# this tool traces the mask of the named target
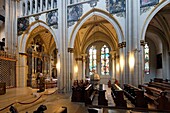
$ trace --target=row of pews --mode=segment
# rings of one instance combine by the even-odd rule
[[[153,103],[155,105],[157,109],[166,110],[170,110],[170,82],[169,84],[168,80],[164,80],[160,78],[157,78],[153,79],[152,81],[152,78],[150,82],[143,85],[139,85],[139,87],[145,91],[144,95],[145,97],[149,103]]]
[[[156,78],[147,83],[140,85],[137,87],[130,84],[124,84],[122,89],[119,85],[115,84],[110,84],[109,82],[109,88],[111,88],[111,95],[113,100],[115,104],[114,108],[115,108],[132,109],[128,107],[129,101],[130,101],[133,106],[132,110],[133,108],[137,109],[150,110],[154,109],[162,111],[170,110],[170,85],[169,80],[161,80],[157,78]],[[93,84],[91,84],[87,82],[83,83],[83,81],[77,81],[73,84],[76,85],[72,87],[73,93],[72,91],[72,102],[84,102],[86,106],[87,105],[91,105],[94,106],[92,104],[96,94],[98,94],[98,106],[103,105],[101,106],[109,107],[108,105],[108,101],[105,94],[106,90],[102,84],[98,85],[98,88],[96,89]],[[94,112],[93,109],[94,108],[90,109],[89,108],[89,112]],[[154,107],[149,106],[151,105],[154,105]],[[75,101],[73,98],[76,98]]]
[[[111,90],[111,94],[115,103],[116,108],[117,107],[120,107],[127,108],[127,102],[124,97],[124,96],[136,107],[134,108],[138,108],[151,109],[149,108],[150,106],[148,105],[154,105],[154,108],[158,110],[170,110],[170,82],[169,84],[168,80],[160,80],[157,78],[153,80],[152,80],[148,83],[141,85],[140,85],[137,87],[134,86],[130,84],[125,84],[123,85],[123,89],[118,86],[119,85],[113,84],[112,83]]]
[[[83,82],[83,80],[77,81],[79,80],[75,80],[72,87],[72,94],[71,101],[74,102],[84,102],[85,104],[85,106],[90,105],[92,105],[94,98],[97,97],[96,95],[98,95],[98,101],[98,105],[103,105],[107,106],[108,105],[108,101],[105,94],[106,90],[105,85],[103,84],[98,85],[92,84],[87,81]]]

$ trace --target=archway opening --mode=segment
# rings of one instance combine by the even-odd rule
[[[74,43],[74,55],[75,59],[76,59],[74,63],[78,68],[78,73],[75,73],[75,75],[74,79],[85,79],[85,77],[89,77],[90,79],[93,74],[98,74],[101,78],[100,82],[105,84],[107,83],[109,79],[116,78],[116,69],[114,65],[117,63],[111,61],[114,55],[115,57],[116,51],[118,55],[119,53],[118,42],[118,37],[115,29],[111,23],[102,17],[97,15],[93,15],[88,19],[86,20],[78,31]],[[116,60],[119,61],[119,59]]]
[[[145,36],[145,41],[147,44],[149,48],[149,58],[143,60],[146,61],[146,60],[148,61],[143,63],[149,63],[149,67],[147,68],[145,67],[143,68],[148,70],[144,70],[145,74],[145,82],[149,82],[150,79],[156,78],[169,79],[169,72],[170,74],[169,67],[170,67],[169,54],[168,56],[170,49],[170,32],[169,34],[170,28],[170,19],[169,21],[170,15],[170,4],[169,4],[164,7],[153,17],[148,26]],[[146,52],[145,55],[146,57]],[[144,66],[146,66],[145,64]]]
[[[56,68],[57,60],[57,53],[58,51],[56,47],[56,42],[55,44],[54,38],[52,34],[49,30],[42,26],[37,26],[37,27],[33,29],[30,33],[28,38],[27,39],[26,47],[25,50],[27,54],[27,64],[28,68],[27,79],[27,86],[32,86],[30,87],[37,88],[38,86],[37,79],[41,73],[42,73],[45,78],[46,81],[49,82],[56,79],[57,81],[57,72]]]

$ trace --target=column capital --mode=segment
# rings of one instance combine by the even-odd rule
[[[126,42],[124,42],[126,41],[122,42],[122,47],[126,47]]]
[[[88,54],[84,53],[80,55],[83,57],[83,58],[87,56],[87,55]]]
[[[68,48],[68,52],[73,53],[74,52],[74,48]]]
[[[140,44],[141,46],[145,46],[145,41],[144,40],[140,40]]]
[[[113,51],[110,51],[111,56],[112,55],[116,54],[116,50],[111,50]]]
[[[82,58],[75,58],[76,61],[82,61]]]
[[[121,48],[123,47],[121,42],[120,44],[119,42],[118,47]]]

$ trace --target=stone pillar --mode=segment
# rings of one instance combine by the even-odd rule
[[[80,57],[76,58],[77,66],[78,66],[78,70],[77,74],[78,80],[82,80],[83,79],[82,76],[83,76],[82,73],[82,57],[78,56]]]
[[[43,0],[40,0],[40,8],[39,12],[42,12],[43,10]]]
[[[126,41],[122,42],[122,51],[121,55],[122,55],[120,59],[121,61],[120,60],[121,65],[124,65],[120,68],[123,68],[121,69],[122,75],[122,87],[125,82],[126,84],[126,73],[125,66],[126,60],[125,62],[126,50],[126,42],[124,42]]]
[[[30,14],[33,14],[33,10],[32,12],[33,8],[33,2],[34,1],[30,0]]]
[[[144,51],[145,41],[144,40],[140,40],[140,45],[141,45],[140,49],[139,58],[139,84],[143,84],[144,82],[144,74],[145,76],[144,69],[144,64],[145,66],[144,61]]]
[[[71,91],[71,87],[73,83],[73,75],[74,71],[73,64],[73,48],[68,48],[69,56],[69,60],[68,64],[69,68],[68,67],[69,71],[68,69],[69,76],[68,79],[69,85],[68,83],[69,87],[68,85],[68,91]]]
[[[48,4],[48,0],[46,0],[45,2],[46,6],[45,4],[45,10],[47,10]]]
[[[111,59],[112,70],[111,68],[112,72],[111,79],[115,79],[116,77],[116,64],[115,57],[116,51],[110,51]]]
[[[82,71],[82,79],[85,80],[85,79],[86,74],[85,76],[86,72],[85,74],[86,66],[86,58],[87,54],[82,54],[82,60],[83,64]]]
[[[132,84],[136,86],[138,86],[139,82],[139,76],[138,78],[139,74],[139,55],[140,49],[139,51],[140,45],[140,41],[138,37],[140,37],[139,29],[138,25],[139,25],[138,21],[139,23],[140,11],[140,1],[136,0],[130,3],[132,3],[132,21],[134,21],[130,24],[132,24],[132,37],[131,37],[133,42],[132,45],[132,51],[134,51],[135,63],[133,72],[134,74],[132,76],[133,80],[132,78]]]
[[[27,77],[28,72],[27,59],[27,58],[26,54],[20,54],[19,56],[17,68],[18,69],[17,72],[18,70],[17,74],[18,73],[16,77],[16,81],[17,79],[16,84],[17,82],[16,86],[19,87],[26,87],[27,86],[27,82],[28,76]]]
[[[38,2],[37,4],[38,0],[35,0],[35,12],[33,13],[37,13],[38,11]]]
[[[120,43],[118,44],[119,48],[119,68],[120,66],[119,73],[120,73],[119,76],[120,80],[119,78],[120,84],[122,87],[124,80],[124,72],[123,74],[124,70],[124,58],[123,51],[123,47],[122,43]]]
[[[59,49],[58,47],[60,54],[60,58],[61,70],[60,75],[61,73],[61,79],[62,77],[61,81],[60,81],[63,87],[63,92],[67,92],[68,91],[67,87],[68,89],[67,85],[69,84],[67,80],[68,80],[69,75],[67,67],[68,67],[68,58],[69,60],[68,55],[69,57],[68,52],[68,43],[67,28],[67,0],[61,0],[63,1],[58,1],[59,7],[57,8],[61,10],[58,10],[59,18],[59,26],[62,26],[58,29],[59,35],[58,37],[62,37],[61,41],[59,38]]]
[[[53,9],[54,5],[53,2],[54,4],[54,0],[51,0],[51,8],[49,9]]]

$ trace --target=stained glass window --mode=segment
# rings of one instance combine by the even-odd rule
[[[109,49],[105,44],[101,49],[101,75],[109,75]]]
[[[96,61],[97,55],[97,51],[95,46],[92,46],[89,50],[89,73],[90,75],[94,74],[95,71],[96,73],[97,65],[97,59]]]
[[[144,48],[144,52],[145,60],[144,58],[145,65],[144,63],[145,74],[149,74],[150,73],[149,64],[149,48],[148,44],[145,44]]]

